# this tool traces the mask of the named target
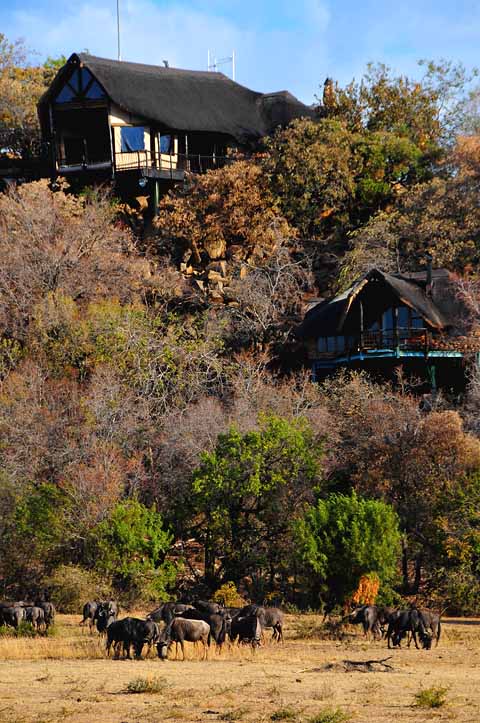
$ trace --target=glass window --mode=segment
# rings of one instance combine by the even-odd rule
[[[425,328],[425,326],[424,319],[414,310],[412,310],[411,315],[411,324],[412,328],[417,329],[421,329]]]
[[[342,352],[345,350],[345,337],[341,335],[336,337],[337,347],[337,351]]]
[[[383,313],[382,318],[382,327],[383,331],[391,331],[393,328],[393,312],[392,308],[390,308]]]
[[[328,336],[330,337],[327,337],[327,348],[329,352],[331,352],[335,351],[336,347],[336,337],[332,336]]]
[[[370,331],[374,331],[373,332],[381,330],[380,329],[380,324],[378,320],[374,322],[368,327],[369,332]]]
[[[159,141],[160,153],[165,154],[172,154],[173,150],[172,136],[168,134],[164,135],[159,135]]]
[[[86,97],[90,99],[99,99],[104,97],[105,95],[101,87],[95,79],[90,85],[86,93]]]
[[[81,80],[82,92],[85,92],[86,89],[89,84],[93,79],[92,75],[88,69],[83,67],[82,69],[81,67]]]
[[[131,152],[145,149],[145,135],[143,126],[135,126],[133,127],[125,126],[121,128],[121,152]]]
[[[74,92],[70,86],[67,83],[56,97],[56,103],[65,103],[73,100],[76,96]]]
[[[320,337],[317,343],[319,353],[320,352],[326,352],[327,350],[327,341],[325,337]]]
[[[69,80],[69,83],[77,94],[80,92],[80,75],[78,70],[76,70],[73,74]]]
[[[404,306],[400,306],[397,310],[397,328],[408,329],[410,325],[409,322],[410,311],[408,307]]]

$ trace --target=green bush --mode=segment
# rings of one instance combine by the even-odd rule
[[[303,569],[305,585],[311,587],[312,595],[321,598],[328,596],[331,602],[340,603],[354,592],[362,576],[375,573],[383,584],[390,582],[397,573],[397,564],[400,552],[400,537],[397,514],[391,506],[381,501],[357,496],[353,491],[351,495],[331,494],[325,499],[320,499],[315,506],[308,506],[304,517],[295,524],[295,532],[299,556]]]
[[[449,688],[438,686],[432,686],[432,687],[421,690],[415,694],[415,704],[417,707],[428,708],[439,708],[444,706],[447,702],[446,697]]]
[[[43,581],[43,585],[48,589],[58,611],[64,613],[81,613],[84,603],[90,600],[99,599],[107,599],[112,597],[112,589],[111,580],[107,577],[102,577],[96,572],[87,570],[77,565],[60,565],[53,574]]]
[[[156,510],[155,506],[148,508],[135,499],[129,499],[116,505],[108,517],[93,528],[88,543],[88,553],[92,566],[107,576],[111,576],[119,590],[137,595],[147,594],[153,598],[164,597],[167,588],[174,584],[176,577],[176,569],[172,563],[165,558],[173,539],[169,531],[165,529],[162,517]]]

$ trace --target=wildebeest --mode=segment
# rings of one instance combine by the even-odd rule
[[[267,628],[273,628],[273,633],[272,640],[277,640],[277,642],[283,642],[283,613],[279,608],[271,607],[266,607],[255,604],[250,604],[243,607],[238,614],[237,618],[244,618],[254,614],[260,621],[262,631]]]
[[[128,617],[123,619],[112,622],[107,629],[107,640],[106,645],[107,655],[110,656],[110,649],[113,644],[114,650],[114,659],[119,659],[120,646],[122,643],[124,655],[127,659],[131,659],[130,653],[130,649],[133,644],[136,658],[140,660],[144,644],[148,644],[149,646],[157,640],[159,635],[158,628],[155,622],[150,620],[143,620],[136,618]]]
[[[259,618],[262,629],[268,628],[272,628],[273,630],[272,640],[276,640],[278,642],[283,642],[283,613],[279,608],[271,607],[266,607],[262,608],[259,608],[257,612],[257,617]]]
[[[238,638],[238,643],[251,643],[253,650],[260,645],[262,631],[260,619],[257,615],[250,615],[243,617],[237,614],[231,621],[230,626],[229,637],[233,643]]]
[[[207,656],[207,647],[210,634],[210,626],[203,620],[195,620],[179,617],[175,617],[160,636],[160,640],[157,644],[157,650],[159,658],[163,660],[167,658],[169,648],[174,641],[176,644],[176,652],[175,657],[177,657],[178,647],[178,643],[180,643],[182,654],[182,659],[185,660],[185,650],[184,645],[185,641],[194,643],[201,642],[203,645],[203,659],[205,660]]]
[[[410,633],[418,650],[417,633],[424,649],[431,649],[432,635],[427,629],[423,617],[419,611],[414,609],[400,611],[399,615],[389,623],[387,634],[387,640],[388,648],[391,647],[390,642],[395,647],[401,647],[401,640]],[[408,640],[408,648],[410,645],[410,640]]]
[[[3,606],[2,609],[2,613],[3,623],[17,629],[20,623],[25,620],[25,608],[21,606],[13,604],[15,605]]]
[[[83,609],[83,618],[79,625],[82,625],[88,621],[90,629],[91,630],[94,625],[95,621],[95,614],[99,605],[99,601],[89,601],[84,604]]]
[[[105,633],[107,629],[111,623],[115,622],[116,616],[109,610],[108,606],[99,606],[96,611],[94,618],[97,630],[101,634]]]
[[[354,610],[347,618],[350,624],[362,624],[364,635],[366,638],[371,633],[374,639],[381,637],[381,630],[380,626],[381,622],[381,615],[378,607],[374,605],[362,605]]]
[[[45,626],[47,630],[50,626],[50,625],[54,623],[55,615],[56,611],[55,610],[54,604],[48,601],[35,601],[35,605],[40,608],[44,611]]]
[[[45,614],[43,609],[37,606],[29,606],[24,608],[25,614],[25,620],[30,623],[38,630],[42,627],[46,628],[45,621]]]
[[[210,633],[208,641],[209,647],[213,638],[218,650],[219,648],[220,650],[226,639],[231,619],[230,615],[224,611],[221,613],[213,613],[213,614],[195,609],[188,610],[176,616],[178,618],[194,620],[202,620],[210,626]]]
[[[426,609],[422,608],[418,610],[423,619],[426,629],[431,631],[432,637],[436,641],[435,646],[437,648],[441,633],[441,614],[435,613]]]
[[[212,614],[220,614],[224,610],[224,606],[218,603],[209,601],[195,600],[194,607],[198,610],[205,613]]]
[[[154,622],[158,623],[163,621],[168,625],[176,615],[182,614],[185,611],[194,609],[192,605],[174,602],[167,602],[162,604],[153,611],[147,615],[147,619],[153,620]]]

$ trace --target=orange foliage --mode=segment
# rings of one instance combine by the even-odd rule
[[[380,581],[377,575],[373,574],[366,575],[363,575],[360,579],[356,590],[352,596],[352,602],[358,604],[363,604],[372,605],[374,604],[380,588]]]

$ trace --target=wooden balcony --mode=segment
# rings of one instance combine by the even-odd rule
[[[142,177],[169,180],[183,180],[185,173],[204,173],[209,170],[213,170],[221,168],[232,161],[232,158],[224,156],[193,154],[153,154],[148,150],[138,150],[140,151],[121,152],[115,153],[113,166],[110,158],[101,159],[95,158],[89,158],[85,152],[81,158],[72,160],[60,157],[57,160],[57,169],[59,173],[65,174],[86,171],[104,171],[110,169],[117,173],[137,171]]]
[[[182,180],[186,173],[203,173],[221,168],[232,161],[231,157],[212,155],[190,154],[153,154],[147,150],[130,152],[120,152],[115,154],[115,161],[114,168],[116,172],[133,171],[138,171],[142,176],[170,180]]]
[[[456,339],[443,334],[438,334],[426,329],[400,328],[374,331],[368,331],[355,335],[344,335],[324,337],[320,337],[315,344],[309,344],[308,351],[311,359],[338,360],[347,361],[353,358],[409,356],[433,355],[437,356],[462,355],[466,350],[473,351],[480,351],[480,338],[473,344],[467,347],[460,338]]]

